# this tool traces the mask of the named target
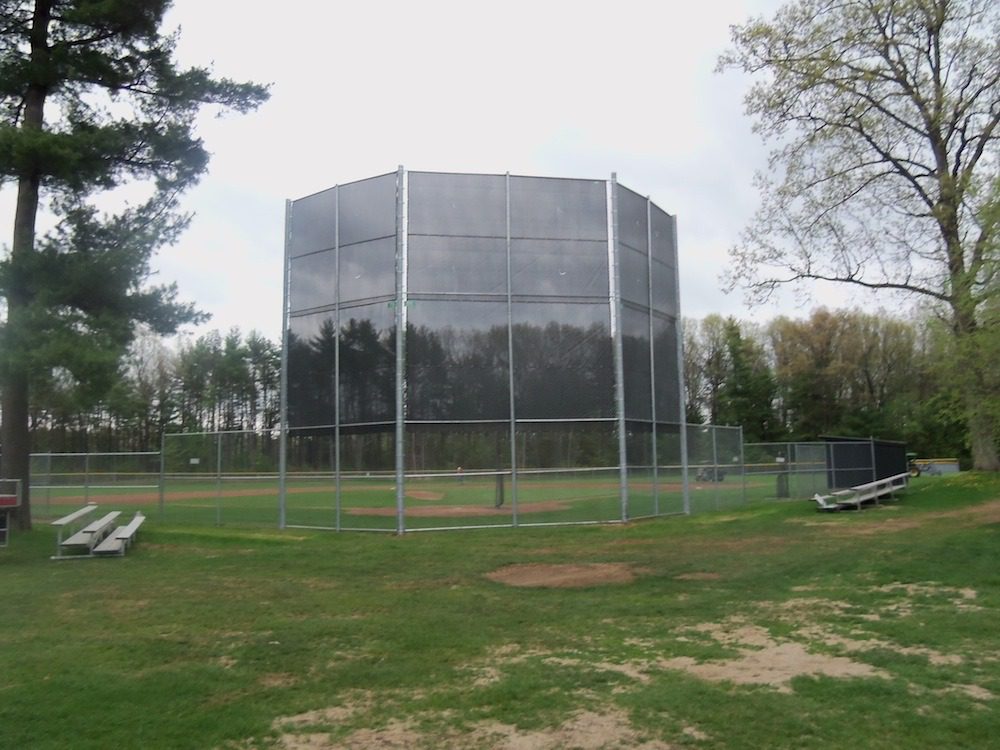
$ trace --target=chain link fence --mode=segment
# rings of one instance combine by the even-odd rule
[[[35,453],[30,455],[30,490],[33,503],[33,513],[46,516],[62,514],[64,508],[88,502],[110,502],[129,505],[156,502],[160,486],[160,452],[102,452],[98,453]]]
[[[748,497],[763,500],[800,499],[881,479],[907,470],[904,444],[886,441],[830,438],[820,442],[798,442],[752,443],[744,445],[745,455]]]
[[[459,437],[434,433],[410,435],[414,457],[405,472],[403,519],[407,531],[451,528],[619,522],[628,519],[713,511],[739,506],[747,501],[740,428],[687,424],[687,474],[679,425],[661,424],[654,429],[630,424],[626,468],[599,463],[618,443],[613,429],[534,427],[518,434],[518,469],[512,471],[509,455],[497,452],[495,435],[472,433]],[[167,523],[210,526],[230,523],[269,527],[284,525],[341,530],[397,531],[400,511],[396,485],[393,433],[373,428],[337,436],[330,430],[291,430],[287,442],[284,507],[281,503],[280,432],[216,432],[164,434],[160,452],[33,454],[31,459],[33,508],[38,517],[57,517],[87,502],[98,502],[111,509],[146,505]],[[437,466],[436,455],[445,455],[462,465]]]
[[[279,521],[277,508],[279,453],[280,440],[278,431],[261,432],[232,431],[228,432],[170,433],[163,435],[159,507],[163,520],[174,523],[189,523],[201,525],[220,525],[227,522],[246,523],[258,525],[276,525]]]
[[[690,513],[696,513],[733,508],[745,504],[747,500],[743,467],[742,428],[706,425],[687,425],[687,439],[689,474]]]

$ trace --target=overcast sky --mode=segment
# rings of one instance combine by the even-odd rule
[[[243,0],[175,0],[166,28],[182,28],[178,53],[182,65],[211,65],[216,75],[272,84],[272,99],[254,114],[202,118],[198,129],[213,157],[207,175],[185,196],[184,207],[196,216],[179,244],[160,251],[156,265],[159,282],[177,281],[182,296],[213,316],[200,330],[255,329],[275,339],[280,335],[284,202],[333,185],[395,170],[398,164],[414,170],[531,174],[604,179],[616,171],[619,181],[678,217],[682,312],[688,318],[715,313],[764,322],[779,312],[803,316],[813,303],[798,308],[789,296],[782,304],[747,310],[739,292],[724,295],[719,278],[727,262],[727,252],[758,204],[751,180],[766,154],[743,112],[742,96],[749,82],[740,75],[713,73],[717,57],[728,45],[729,26],[755,15],[772,15],[778,0],[711,0],[699,3],[622,1],[607,3],[505,0],[499,3],[433,0],[410,2],[290,0],[277,4],[248,3]],[[0,241],[9,246],[13,208],[13,188],[0,193]],[[816,288],[814,303],[839,304],[843,296]]]

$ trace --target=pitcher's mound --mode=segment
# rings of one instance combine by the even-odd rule
[[[420,490],[408,490],[404,493],[407,497],[418,500],[435,501],[444,499],[444,494],[440,492]]]
[[[509,565],[489,573],[486,577],[496,582],[519,587],[548,587],[571,588],[620,583],[632,583],[635,579],[635,574],[629,565],[624,563],[593,563],[591,564],[519,564]]]

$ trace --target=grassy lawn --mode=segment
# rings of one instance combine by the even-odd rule
[[[0,560],[0,748],[298,748],[369,747],[694,748],[995,747],[1000,707],[1000,478],[966,474],[918,480],[896,505],[857,513],[818,514],[809,502],[751,503],[740,509],[609,526],[504,529],[392,536],[212,525],[211,504],[204,525],[152,515],[126,558],[52,562],[55,534],[44,522],[29,534],[15,532]],[[518,587],[487,576],[499,572],[522,582],[553,574],[575,587]]]

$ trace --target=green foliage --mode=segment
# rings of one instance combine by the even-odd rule
[[[76,194],[114,187],[129,179],[153,179],[160,190],[168,192],[189,186],[206,170],[209,156],[194,132],[194,116],[203,105],[214,105],[245,113],[267,98],[265,87],[213,78],[205,68],[178,69],[172,59],[177,36],[160,32],[162,18],[171,3],[167,0],[29,0],[11,0],[0,5],[3,34],[0,38],[0,91],[5,119],[0,125],[0,163],[3,176],[17,179],[36,174],[46,187]],[[34,92],[56,111],[44,124],[29,122],[26,102]]]
[[[110,218],[100,218],[95,209],[83,204],[64,202],[59,209],[65,218],[55,231],[38,243],[36,251],[17,264],[10,258],[0,262],[0,290],[18,287],[29,301],[21,311],[20,327],[0,327],[0,337],[5,353],[1,365],[29,371],[36,377],[35,387],[42,387],[57,368],[97,395],[106,392],[116,378],[118,364],[134,335],[136,323],[162,334],[173,330],[181,323],[205,320],[191,305],[177,302],[174,285],[143,288],[137,282],[149,276],[151,256],[157,245],[172,238],[187,224],[186,218],[172,214],[172,199],[165,206],[154,200]]]
[[[804,319],[776,318],[763,329],[711,315],[702,321],[685,321],[685,374],[689,413],[712,415],[716,422],[742,425],[746,442],[781,440],[784,436],[809,441],[824,435],[872,436],[903,441],[921,456],[956,457],[970,463],[966,393],[976,386],[989,395],[979,401],[982,414],[996,420],[999,385],[993,380],[974,386],[969,379],[984,376],[960,358],[955,340],[945,325],[930,312],[914,320],[853,310],[831,310],[817,309]],[[969,354],[1000,355],[995,326],[984,324],[967,345]]]
[[[1000,145],[1000,5],[990,0],[914,0],[906,2],[799,0],[783,5],[771,19],[755,19],[732,29],[733,48],[720,58],[719,68],[735,68],[756,77],[745,104],[758,132],[773,144],[768,171],[758,176],[763,203],[732,254],[731,285],[743,285],[754,299],[765,298],[781,285],[806,281],[831,281],[865,289],[902,291],[944,308],[967,381],[964,391],[966,430],[976,467],[1000,471],[1000,421],[983,418],[982,404],[989,399],[991,361],[976,334],[1000,290],[996,283],[1000,249],[1000,197],[995,174]]]
[[[762,345],[752,338],[744,337],[736,320],[730,317],[723,326],[730,370],[720,395],[721,405],[719,416],[722,424],[741,425],[745,442],[761,442],[774,440],[781,436],[784,432],[773,406],[777,393],[776,383]]]
[[[267,87],[213,78],[205,68],[179,69],[173,59],[176,36],[159,31],[169,0],[3,0],[0,11],[0,180],[16,183],[17,194],[12,245],[0,268],[0,294],[6,305],[6,321],[0,333],[0,386],[3,390],[4,473],[28,481],[30,389],[52,388],[50,372],[74,379],[92,398],[108,389],[137,323],[165,333],[202,318],[190,305],[178,304],[173,286],[149,287],[150,258],[157,248],[172,241],[187,221],[175,212],[177,193],[194,184],[207,168],[208,153],[194,131],[195,115],[203,106],[246,113],[267,99]],[[89,201],[103,191],[134,186],[147,182],[146,203],[101,217]],[[46,238],[36,238],[36,219],[46,200],[59,224]],[[28,498],[21,516],[31,517]]]

